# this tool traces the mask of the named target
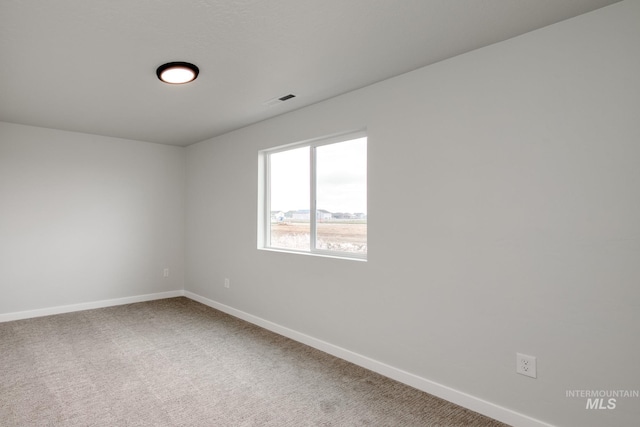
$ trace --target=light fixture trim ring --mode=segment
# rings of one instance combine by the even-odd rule
[[[194,81],[198,77],[199,73],[199,68],[195,65],[189,62],[177,61],[173,62],[165,63],[157,68],[156,73],[158,79],[164,83],[171,84],[183,84],[188,83]],[[182,79],[178,81],[173,81],[167,80],[163,73],[173,70],[180,70],[178,69],[187,70],[192,73],[192,77],[190,77],[186,80]]]

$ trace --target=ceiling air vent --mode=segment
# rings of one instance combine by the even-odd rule
[[[293,94],[288,94],[283,96],[270,99],[264,102],[263,104],[270,107],[281,104],[282,103],[295,97],[295,95]]]

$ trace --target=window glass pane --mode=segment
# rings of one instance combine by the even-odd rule
[[[316,248],[326,250],[363,254],[367,254],[367,137],[348,141],[316,147],[316,205],[317,211]]]
[[[310,147],[308,146],[272,154],[270,156],[270,246],[274,248],[305,250],[310,250]]]

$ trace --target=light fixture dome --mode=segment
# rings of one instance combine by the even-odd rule
[[[190,82],[196,79],[199,73],[199,69],[196,65],[186,62],[170,62],[157,67],[156,73],[158,78],[165,83],[172,84],[182,84]]]

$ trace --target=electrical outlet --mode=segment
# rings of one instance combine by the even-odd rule
[[[169,276],[169,268],[164,268],[163,272],[163,276],[164,278],[168,278]]]
[[[229,278],[225,278],[224,281],[224,287],[226,288],[230,288],[230,280]]]
[[[522,375],[528,376],[533,378],[537,378],[536,357],[519,353],[516,353],[516,372]]]

